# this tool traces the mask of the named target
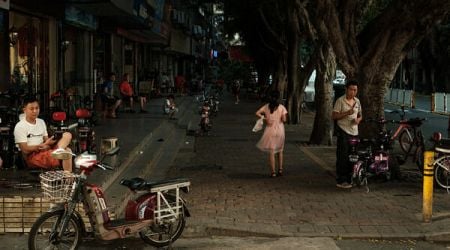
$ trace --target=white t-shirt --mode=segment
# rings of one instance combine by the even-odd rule
[[[355,104],[353,107],[348,104],[345,100],[346,96],[344,95],[337,99],[333,109],[333,111],[338,112],[346,112],[351,109],[353,108],[355,112],[351,115],[344,117],[343,119],[337,120],[337,125],[344,131],[348,134],[356,136],[357,134],[358,136],[358,127],[359,126],[352,122],[359,116],[357,115],[362,115],[362,111],[360,101],[358,98],[354,97]]]
[[[44,142],[43,140],[44,136],[48,136],[48,134],[45,122],[42,119],[38,118],[36,120],[36,124],[32,124],[26,121],[26,119],[20,120],[16,125],[14,131],[15,144],[26,142],[28,146],[33,146],[38,145]]]

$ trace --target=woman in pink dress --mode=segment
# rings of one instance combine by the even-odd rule
[[[278,91],[272,91],[269,97],[269,103],[264,105],[256,112],[256,116],[264,119],[266,126],[263,134],[260,140],[256,145],[261,151],[269,153],[269,164],[271,169],[271,173],[270,177],[282,176],[283,170],[283,152],[285,139],[285,135],[284,122],[286,122],[287,116],[287,110],[283,105],[278,103],[279,95],[280,95]],[[278,155],[278,173],[275,172],[275,155]]]

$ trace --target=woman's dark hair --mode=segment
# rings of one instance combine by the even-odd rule
[[[275,90],[271,91],[271,92],[269,96],[269,105],[270,113],[272,113],[276,110],[279,105],[278,100],[280,95],[279,91]]]

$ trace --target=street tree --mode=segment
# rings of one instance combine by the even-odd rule
[[[232,22],[228,24],[233,27],[237,27],[242,32],[246,45],[252,53],[259,74],[264,76],[269,75],[273,76],[273,88],[280,90],[286,100],[286,104],[289,114],[289,123],[298,124],[300,121],[300,114],[303,97],[303,92],[313,68],[311,66],[302,68],[300,64],[300,54],[299,46],[303,39],[299,24],[299,0],[291,1],[284,0],[280,1],[271,0],[267,1],[244,1],[226,1],[226,10],[232,17]],[[229,27],[228,31],[233,30]]]
[[[359,0],[336,1],[332,0],[318,0],[310,2],[310,15],[320,39],[331,43],[338,64],[348,78],[357,79],[360,84],[359,93],[362,103],[365,117],[378,117],[383,116],[384,105],[383,101],[386,88],[392,80],[399,65],[407,53],[421,41],[437,23],[441,22],[450,11],[450,0],[418,0],[414,1],[400,0],[369,1]]]

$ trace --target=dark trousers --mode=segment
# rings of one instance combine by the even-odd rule
[[[336,179],[337,183],[342,183],[344,182],[351,183],[351,178],[353,169],[349,161],[350,146],[348,141],[350,136],[337,126],[337,138],[336,161]]]

